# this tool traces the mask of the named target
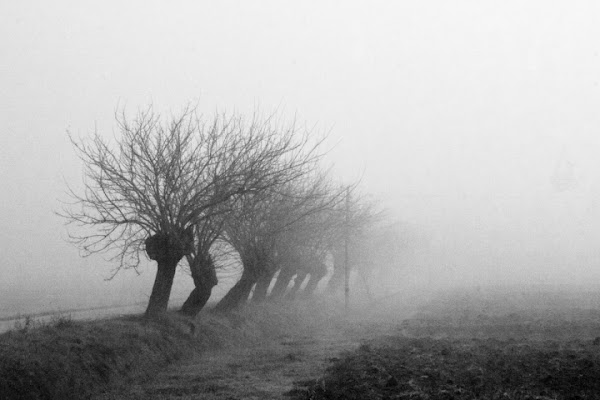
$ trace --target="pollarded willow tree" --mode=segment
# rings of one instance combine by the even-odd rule
[[[294,121],[290,123],[281,122],[272,115],[262,119],[258,114],[254,114],[251,119],[237,118],[234,125],[239,134],[235,137],[244,139],[241,144],[225,152],[228,156],[228,164],[238,170],[243,182],[243,190],[239,190],[226,201],[215,206],[209,218],[204,218],[195,225],[196,246],[187,259],[195,287],[180,311],[189,316],[194,316],[203,308],[210,297],[212,289],[217,283],[216,264],[211,251],[216,241],[226,239],[225,229],[239,219],[252,221],[257,219],[257,209],[240,205],[248,205],[248,199],[267,199],[273,191],[280,187],[297,181],[311,170],[317,160],[321,158],[322,139],[313,139],[310,131],[299,129]]]
[[[197,291],[192,293],[183,310],[195,310],[206,295],[205,291],[216,283],[211,271],[214,267],[208,251],[220,231],[222,219],[229,211],[232,200],[247,193],[257,193],[294,175],[294,168],[310,161],[316,147],[309,145],[308,135],[297,135],[295,123],[282,130],[273,117],[261,118],[257,113],[247,122],[241,116],[221,114],[206,120],[192,107],[185,108],[180,114],[164,119],[150,107],[130,119],[122,112],[116,115],[118,129],[113,141],[109,141],[97,132],[87,139],[70,139],[84,166],[83,190],[69,189],[70,200],[61,213],[70,224],[77,226],[76,233],[70,231],[70,237],[82,250],[84,255],[108,251],[117,265],[115,272],[128,268],[138,269],[144,248],[149,258],[157,262],[157,272],[146,312],[149,317],[166,311],[177,265],[183,257],[187,257]],[[273,165],[283,165],[279,170]]]
[[[291,262],[294,254],[307,244],[299,242],[298,229],[306,229],[308,220],[325,210],[332,208],[343,199],[343,191],[333,189],[326,175],[318,171],[318,162],[311,165],[306,164],[305,174],[296,177],[281,185],[275,185],[268,191],[260,193],[250,193],[239,197],[232,215],[224,229],[224,238],[239,254],[242,266],[242,275],[238,281],[216,306],[216,311],[228,311],[245,302],[255,286],[253,298],[258,300],[264,299],[274,274],[281,269],[283,264]]]
[[[357,193],[353,193],[352,200],[346,205],[340,207],[332,213],[333,219],[338,226],[346,225],[345,229],[331,230],[334,234],[330,236],[328,244],[333,263],[333,273],[327,285],[327,289],[330,293],[335,294],[344,288],[346,273],[356,272],[369,299],[374,301],[371,289],[373,285],[380,285],[380,289],[388,290],[386,284],[390,282],[397,282],[407,271],[407,256],[411,248],[415,248],[418,244],[418,234],[407,225],[393,218],[386,209],[382,208],[374,201]]]
[[[309,277],[303,292],[303,296],[307,297],[312,295],[316,289],[319,282],[327,273],[326,261],[329,253],[329,244],[331,237],[339,235],[345,229],[344,225],[338,224],[335,218],[337,205],[344,200],[344,190],[331,191],[329,196],[320,196],[320,198],[314,198],[297,211],[309,210],[303,217],[299,219],[283,233],[278,241],[277,251],[278,255],[279,272],[269,298],[274,300],[285,296],[291,300],[297,294],[307,276]],[[285,293],[293,279],[294,285]]]
[[[334,225],[341,229],[332,230],[327,243],[333,262],[333,273],[328,283],[327,290],[333,294],[344,288],[345,274],[359,265],[367,264],[366,269],[370,263],[364,256],[364,250],[366,243],[370,240],[367,232],[384,217],[383,210],[373,201],[361,195],[356,191],[352,192],[348,203],[339,205],[330,215]],[[348,249],[348,255],[346,258],[346,245]]]

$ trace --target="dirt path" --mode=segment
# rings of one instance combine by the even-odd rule
[[[294,383],[316,379],[321,376],[332,360],[344,351],[352,350],[360,345],[361,340],[380,336],[395,329],[396,324],[345,322],[334,324],[311,331],[282,335],[261,344],[237,348],[216,350],[197,355],[183,363],[172,366],[156,376],[150,381],[129,387],[125,392],[106,394],[98,398],[103,400],[112,399],[205,399],[209,400],[262,399],[280,399],[296,387]]]

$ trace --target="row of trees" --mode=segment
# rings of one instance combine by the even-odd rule
[[[146,313],[149,317],[166,311],[177,266],[184,258],[194,283],[194,288],[180,311],[193,317],[205,306],[217,281],[217,270],[224,254],[234,252],[242,267],[241,278],[217,305],[216,310],[227,311],[248,300],[251,292],[253,301],[294,296],[307,276],[304,294],[310,295],[327,272],[326,261],[333,258],[334,272],[329,285],[334,289],[342,282],[344,239],[350,236],[356,237],[354,251],[367,241],[359,238],[368,226],[374,226],[378,213],[365,203],[357,200],[346,204],[347,189],[333,182],[319,164],[324,155],[323,142],[293,122],[284,123],[274,115],[263,117],[256,113],[248,119],[236,114],[219,114],[209,119],[203,118],[192,106],[165,120],[150,107],[129,119],[123,111],[116,116],[118,128],[114,140],[108,140],[97,132],[85,139],[70,138],[84,166],[83,189],[69,189],[71,201],[65,205],[62,215],[77,228],[70,236],[86,255],[108,251],[118,264],[115,273],[122,269],[139,267],[144,250],[149,258],[157,262],[157,271]],[[278,277],[269,294],[269,288],[276,273]]]

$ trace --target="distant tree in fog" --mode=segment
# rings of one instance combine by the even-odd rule
[[[167,119],[161,118],[151,107],[129,120],[123,111],[116,116],[118,129],[113,142],[95,132],[90,138],[77,140],[69,136],[84,165],[84,182],[82,191],[69,189],[71,200],[61,213],[70,223],[78,226],[77,233],[70,232],[70,237],[82,250],[85,255],[107,251],[118,264],[115,273],[124,268],[139,268],[141,251],[145,250],[150,259],[157,261],[157,273],[146,312],[150,317],[166,310],[177,265],[186,256],[196,288],[186,303],[185,312],[193,315],[216,282],[213,261],[208,250],[221,232],[221,228],[237,197],[259,192],[290,179],[316,157],[316,145],[310,145],[307,134],[298,134],[294,123],[282,129],[273,116],[261,119],[257,114],[248,121],[239,116],[217,115],[209,120],[202,118],[192,106]]]
[[[337,229],[333,231],[329,238],[328,244],[333,262],[333,274],[328,283],[328,291],[335,293],[343,287],[347,261],[349,269],[355,268],[359,265],[368,264],[363,257],[369,236],[367,232],[380,221],[384,218],[384,213],[377,203],[367,198],[356,191],[352,192],[348,203],[339,204],[331,217],[336,223]],[[346,257],[346,246],[348,246],[348,257]]]
[[[390,282],[399,283],[398,279],[402,269],[406,268],[407,247],[412,240],[413,233],[400,222],[386,218],[382,218],[364,229],[351,239],[351,243],[350,262],[353,269],[357,271],[369,297],[373,300],[372,289],[381,289],[379,286],[388,284],[382,291],[388,290]]]
[[[270,295],[271,300],[286,297],[292,300],[297,294],[307,276],[308,280],[302,293],[303,297],[307,297],[313,294],[318,284],[327,273],[327,263],[332,238],[339,235],[339,231],[344,229],[344,223],[337,218],[337,207],[345,201],[346,189],[341,187],[335,189],[331,187],[320,196],[307,203],[305,209],[312,210],[306,213],[281,236],[277,243],[278,264],[279,272]]]
[[[217,311],[226,311],[236,307],[247,300],[254,286],[253,300],[264,299],[274,275],[283,265],[290,266],[290,254],[298,254],[303,251],[310,252],[316,257],[317,248],[307,248],[308,240],[303,240],[308,235],[318,236],[317,230],[306,231],[303,239],[299,233],[302,228],[309,229],[307,222],[316,215],[333,206],[342,198],[340,191],[332,190],[327,176],[319,173],[316,164],[305,170],[305,175],[299,175],[282,185],[273,186],[271,190],[260,193],[251,193],[240,197],[234,211],[225,228],[225,238],[239,254],[243,268],[241,277],[216,307]]]
[[[195,287],[183,306],[180,312],[193,317],[204,307],[210,296],[212,289],[217,283],[216,272],[217,266],[211,250],[215,242],[232,244],[237,242],[230,239],[228,228],[243,221],[256,221],[259,209],[249,205],[268,198],[279,188],[296,182],[314,169],[322,155],[320,151],[322,140],[311,138],[310,132],[298,130],[295,123],[287,124],[278,123],[273,117],[261,119],[255,114],[251,120],[237,119],[236,124],[240,132],[239,137],[251,139],[234,152],[230,150],[226,152],[228,162],[235,164],[244,180],[244,190],[239,190],[225,202],[215,206],[218,211],[212,218],[201,220],[195,227],[197,246],[187,257]],[[243,265],[248,265],[250,258],[262,260],[258,253],[260,245],[256,244],[250,252],[248,246],[234,246]]]

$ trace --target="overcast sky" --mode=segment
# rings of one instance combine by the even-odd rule
[[[421,1],[405,2],[249,1],[4,2],[0,3],[0,201],[1,291],[18,297],[29,286],[60,304],[63,282],[85,294],[103,293],[112,298],[148,296],[155,266],[148,264],[141,279],[127,272],[109,284],[102,281],[114,267],[100,258],[81,260],[76,249],[65,242],[66,230],[52,211],[59,209],[66,182],[81,180],[81,167],[68,141],[66,130],[83,136],[95,130],[111,135],[114,128],[113,112],[122,105],[132,112],[153,102],[160,109],[176,111],[192,100],[208,113],[216,109],[246,112],[257,106],[266,111],[278,108],[330,133],[329,142],[336,145],[328,159],[342,181],[362,177],[363,189],[381,199],[399,218],[428,233],[431,247],[425,265],[454,279],[467,281],[600,282],[600,112],[600,2],[534,1]]]

